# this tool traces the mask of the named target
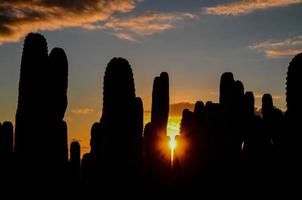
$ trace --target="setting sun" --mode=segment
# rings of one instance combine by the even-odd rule
[[[171,167],[173,168],[174,159],[175,155],[175,150],[177,146],[176,137],[178,134],[179,136],[180,124],[180,117],[171,117],[168,122],[167,133],[170,139],[168,144],[170,151]]]
[[[174,151],[176,147],[176,143],[175,136],[176,136],[175,134],[173,138],[173,136],[170,136],[169,145],[169,147],[171,151],[171,167],[173,168],[174,155]]]

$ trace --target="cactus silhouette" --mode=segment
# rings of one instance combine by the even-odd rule
[[[205,106],[203,102],[202,101],[198,101],[195,103],[194,112],[195,113],[202,113],[204,110]]]
[[[151,123],[153,123],[156,127],[157,131],[161,133],[166,134],[166,130],[168,121],[169,109],[169,78],[168,73],[164,72],[162,72],[159,76],[154,79],[152,95],[152,104],[151,119]]]
[[[15,140],[15,151],[19,162],[27,162],[28,169],[21,170],[30,170],[37,179],[50,178],[62,178],[67,162],[68,157],[67,136],[67,125],[63,120],[67,104],[68,62],[64,50],[59,48],[54,48],[48,57],[48,52],[46,39],[40,34],[36,33],[29,33],[25,39],[21,62],[18,103],[16,115]],[[45,177],[38,175],[42,173]],[[49,170],[49,174],[44,172]]]
[[[301,113],[301,103],[302,95],[300,89],[300,78],[302,71],[301,67],[302,63],[302,53],[300,53],[293,58],[289,65],[287,74],[286,85],[286,95],[287,109],[287,113],[293,117],[294,118],[298,117],[300,115],[297,113]],[[301,119],[301,118],[302,117],[298,118]]]
[[[7,121],[2,124],[2,126],[0,123],[0,158],[8,159],[12,156],[13,150],[13,124],[10,122]]]
[[[245,93],[244,100],[245,98],[244,102],[245,106],[244,104],[244,110],[246,118],[251,119],[253,119],[255,116],[255,101],[253,92],[249,92],[249,91]]]
[[[106,69],[104,78],[103,95],[103,110],[102,115],[101,122],[107,123],[111,123],[115,122],[120,119],[126,120],[123,116],[127,116],[130,112],[130,107],[132,106],[135,96],[135,92],[133,75],[131,67],[128,62],[128,61],[122,58],[113,58],[108,64]]]
[[[2,189],[3,189],[7,188],[3,185],[10,186],[14,184],[14,178],[13,178],[15,174],[14,168],[14,164],[13,143],[13,124],[10,122],[6,121],[2,123],[2,126],[0,122],[0,159],[1,163],[0,168],[0,178],[1,176],[0,182]]]
[[[98,171],[104,181],[108,181],[108,185],[113,184],[117,179],[120,180],[119,184],[129,179],[131,175],[135,183],[140,168],[142,156],[143,107],[141,99],[135,96],[135,87],[132,69],[128,61],[122,58],[113,58],[107,65],[104,77],[103,88],[103,102],[102,115],[99,123],[94,124],[91,131],[91,150],[90,154],[85,155],[85,164],[86,168],[89,168],[89,163],[94,162],[95,158],[98,166]],[[87,173],[83,175],[86,177],[86,182],[91,181]]]
[[[264,94],[262,98],[262,111],[263,119],[270,118],[271,113],[272,115],[273,109],[274,109],[272,96],[269,94]]]
[[[161,139],[166,138],[167,132],[167,127],[169,111],[169,77],[167,72],[162,72],[159,76],[155,77],[153,84],[152,97],[151,122],[146,125],[144,135],[144,143],[146,143],[147,148],[145,149],[149,155],[156,155],[157,147],[158,143]]]
[[[48,108],[50,112],[49,114],[51,115],[54,121],[61,121],[64,117],[65,112],[67,107],[67,98],[68,76],[68,63],[66,55],[63,49],[59,48],[53,48],[49,55],[49,75],[47,76],[49,85],[48,86],[48,93],[49,97],[48,102]]]
[[[219,101],[220,103],[223,107],[227,105],[231,101],[230,97],[232,88],[233,88],[234,80],[233,74],[230,72],[226,72],[222,74],[220,81],[220,92]]]
[[[80,156],[81,150],[80,143],[77,141],[73,141],[70,146],[70,160],[69,171],[70,175],[69,180],[72,185],[78,186],[78,185],[80,181],[80,171],[81,173],[80,164],[80,160],[81,162]]]
[[[34,33],[29,33],[25,39],[21,63],[19,87],[19,91],[18,104],[16,116],[16,128],[15,132],[16,136],[15,141],[15,150],[17,154],[31,155],[35,150],[40,143],[40,132],[43,130],[40,123],[36,123],[42,118],[43,114],[43,109],[46,105],[43,105],[43,98],[45,101],[45,91],[43,87],[44,78],[47,74],[47,65],[48,55],[47,44],[45,39],[42,35]]]

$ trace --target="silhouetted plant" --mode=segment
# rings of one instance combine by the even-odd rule
[[[269,94],[264,94],[262,98],[262,111],[263,119],[266,120],[266,118],[270,118],[271,114],[272,114],[273,110],[274,109],[272,96]]]
[[[231,97],[230,97],[234,82],[234,78],[232,73],[230,72],[226,72],[222,74],[220,81],[220,92],[219,101],[220,103],[223,107],[228,105],[230,103]]]
[[[89,159],[95,156],[99,167],[100,178],[108,182],[108,185],[115,184],[118,179],[120,184],[124,184],[122,182],[127,181],[129,177],[133,177],[133,183],[137,180],[141,163],[142,149],[143,106],[141,99],[136,97],[135,92],[135,88],[132,70],[128,61],[122,58],[113,58],[107,65],[104,78],[103,93],[103,109],[102,116],[99,123],[95,124],[92,128],[91,139],[91,154],[89,155]]]
[[[245,102],[245,104],[244,108],[245,107],[244,111],[245,109],[245,114],[246,118],[251,119],[253,119],[255,116],[255,101],[253,92],[248,92],[250,91],[246,92],[244,97],[245,99],[244,104]]]
[[[204,112],[205,106],[203,102],[201,101],[199,101],[195,103],[194,112],[194,113],[198,114],[196,113],[200,113]]]
[[[68,63],[66,55],[63,49],[59,48],[53,48],[49,55],[49,73],[47,77],[45,77],[49,79],[48,82],[49,83],[48,87],[49,91],[48,90],[49,99],[47,99],[49,104],[48,108],[50,112],[49,114],[51,115],[54,121],[61,121],[64,117],[65,112],[67,107],[67,98],[68,76]]]
[[[34,126],[32,121],[41,120],[43,115],[44,110],[41,108],[45,107],[43,100],[46,99],[44,84],[45,76],[47,76],[47,67],[48,53],[46,40],[42,35],[35,33],[29,33],[25,39],[24,44],[20,72],[19,91],[18,104],[16,116],[15,145],[15,150],[17,154],[23,154],[28,156],[33,155],[38,144],[41,144],[40,140],[42,127],[40,129],[41,124],[37,122]]]
[[[21,63],[19,87],[18,105],[16,114],[15,149],[19,163],[27,162],[27,169],[20,170],[30,170],[33,178],[49,180],[49,179],[62,180],[66,166],[68,157],[67,134],[67,125],[63,120],[67,104],[68,62],[63,49],[58,48],[54,48],[48,57],[47,43],[44,37],[37,33],[29,33],[25,39]]]
[[[81,163],[81,182],[83,185],[85,190],[86,189],[97,189],[97,184],[98,178],[101,178],[98,175],[98,170],[97,168],[98,166],[96,158],[96,155],[95,155],[91,153],[85,153],[83,157]]]
[[[80,143],[77,141],[73,141],[70,146],[70,162],[69,171],[70,175],[69,180],[72,185],[79,186],[80,178],[80,171],[81,173],[80,164],[80,156],[81,150]]]
[[[159,76],[154,79],[152,95],[152,104],[151,119],[151,123],[153,123],[156,127],[156,128],[159,133],[166,134],[166,130],[168,121],[169,109],[169,78],[168,73],[164,72],[162,72]]]
[[[13,150],[13,124],[10,122],[7,121],[2,124],[2,126],[0,123],[0,158],[8,159],[12,156]]]
[[[97,148],[98,146],[97,142],[101,142],[101,141],[97,139],[98,135],[98,134],[102,134],[100,128],[101,130],[101,124],[97,122],[96,123],[95,122],[91,128],[91,136],[90,143],[91,149],[90,153],[94,155],[98,154],[97,153]]]
[[[144,136],[145,143],[147,143],[149,147],[150,148],[146,150],[149,151],[149,154],[153,154],[155,153],[151,153],[151,151],[157,151],[158,146],[157,148],[158,143],[162,138],[166,138],[167,132],[167,127],[169,111],[169,80],[168,73],[164,72],[162,72],[159,76],[155,77],[153,84],[152,97],[151,121],[147,128],[147,126],[146,125]]]
[[[301,101],[302,97],[300,84],[301,80],[300,80],[302,72],[301,66],[302,64],[302,53],[300,53],[293,58],[289,65],[287,74],[286,89],[287,114],[292,115],[294,119],[295,118],[301,119],[301,117],[299,118],[301,111],[302,111],[301,106]]]

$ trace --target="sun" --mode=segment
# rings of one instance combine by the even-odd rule
[[[175,155],[175,150],[177,146],[176,136],[180,135],[179,134],[180,126],[180,118],[177,118],[173,117],[175,118],[170,118],[168,122],[167,133],[167,134],[169,137],[168,145],[170,150],[170,154],[171,166],[173,168],[174,161]]]
[[[169,145],[170,150],[171,152],[170,151],[171,162],[171,166],[173,169],[174,159],[174,153],[176,146],[177,143],[176,142],[175,137],[176,135],[172,136],[170,136]]]

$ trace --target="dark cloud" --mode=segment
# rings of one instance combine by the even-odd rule
[[[14,42],[19,40],[29,32],[43,30],[54,30],[67,27],[88,27],[94,23],[104,21],[114,14],[120,12],[122,13],[132,11],[135,7],[135,0],[0,0],[0,43],[9,42]]]

